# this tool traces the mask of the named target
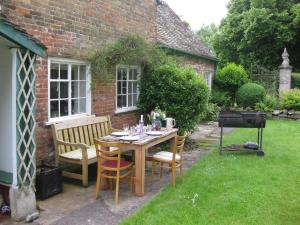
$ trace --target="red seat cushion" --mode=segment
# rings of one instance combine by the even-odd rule
[[[113,168],[117,168],[117,161],[115,160],[109,160],[104,162],[103,161],[102,166],[107,167]],[[120,163],[120,168],[125,167],[131,164],[132,163],[124,160],[121,160]]]

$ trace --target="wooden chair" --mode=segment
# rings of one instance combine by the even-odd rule
[[[177,136],[176,139],[176,147],[174,152],[161,151],[153,155],[152,162],[152,178],[157,164],[160,164],[160,178],[164,177],[163,176],[163,168],[167,168],[172,170],[172,184],[175,188],[176,182],[176,169],[180,167],[180,175],[182,175],[183,159],[183,149],[186,136]]]
[[[102,183],[102,178],[112,179],[116,181],[115,200],[115,204],[118,205],[119,183],[120,179],[129,178],[131,191],[132,191],[133,175],[133,162],[126,161],[121,159],[121,143],[117,142],[107,142],[95,139],[94,143],[95,143],[96,152],[98,165],[97,166],[97,177],[95,195],[95,199],[98,199]],[[114,149],[112,150],[109,149]]]

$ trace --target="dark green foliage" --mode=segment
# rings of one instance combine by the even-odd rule
[[[263,102],[265,98],[266,94],[264,87],[258,84],[254,83],[247,83],[240,87],[240,88],[237,92],[237,98],[236,96],[237,104],[240,106],[245,108],[247,107],[254,108],[256,103]]]
[[[293,73],[291,79],[291,87],[294,88],[300,88],[300,73]]]
[[[281,109],[296,110],[300,110],[300,89],[292,89],[290,90],[285,92],[281,94],[280,99],[280,106],[283,108]]]
[[[276,109],[278,108],[278,103],[277,98],[270,95],[266,95],[265,99],[261,102],[255,104],[255,110],[263,112],[271,112]]]
[[[211,49],[213,50],[212,42],[214,37],[218,31],[218,26],[217,26],[213,23],[209,25],[202,25],[200,29],[197,32],[197,34],[200,40],[207,46]]]
[[[220,107],[215,104],[212,103],[208,103],[205,110],[203,114],[203,120],[208,121],[217,121],[219,116],[220,108]]]
[[[202,114],[205,110],[207,102],[208,102],[209,94],[208,88],[204,80],[193,70],[180,68],[176,64],[168,64],[156,67],[151,76],[142,77],[139,101],[139,106],[143,114],[147,114],[157,106],[161,109],[165,111],[168,117],[174,117],[176,120],[176,126],[179,127],[181,134],[186,131],[193,130],[195,125],[199,122]]]
[[[229,5],[229,11],[226,18],[222,21],[217,34],[213,40],[214,50],[220,60],[221,65],[231,62],[242,64],[248,71],[252,64],[258,64],[270,69],[276,68],[282,63],[281,55],[285,47],[287,47],[291,57],[291,63],[295,68],[300,68],[300,6],[299,1],[284,0],[230,0]]]
[[[248,74],[247,73],[244,68],[240,65],[236,65],[235,63],[228,63],[228,64],[217,72],[216,78],[215,80],[218,86],[222,90],[226,91],[230,96],[233,100],[235,97],[236,91],[237,91],[239,87],[248,82],[249,78]]]
[[[212,90],[211,95],[211,99],[210,101],[214,104],[220,107],[224,108],[228,108],[232,105],[231,98],[227,92],[223,91],[220,90],[214,87]]]

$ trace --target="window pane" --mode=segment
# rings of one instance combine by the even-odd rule
[[[121,89],[122,83],[121,82],[117,82],[117,93],[120,94],[121,94]]]
[[[80,113],[79,112],[79,100],[77,99],[75,99],[71,101],[72,115]]]
[[[129,71],[129,80],[132,80],[133,78],[133,70],[131,68]]]
[[[81,81],[79,84],[80,93],[80,97],[86,97],[86,82],[85,81]]]
[[[138,79],[137,74],[138,76],[137,69],[134,69],[133,72],[133,80],[137,80]]]
[[[137,102],[137,94],[133,94],[133,106],[136,106]]]
[[[50,82],[50,99],[58,99],[59,97],[58,98],[59,94],[59,83],[57,82]]]
[[[137,82],[133,82],[133,93],[137,93],[137,86],[138,86]]]
[[[86,113],[86,98],[81,99],[78,101],[80,101],[79,108],[79,113]]]
[[[50,104],[50,116],[51,118],[55,118],[59,116],[59,112],[58,105],[59,101],[51,101]]]
[[[80,80],[86,80],[86,66],[80,66]]]
[[[118,96],[117,99],[117,107],[120,108],[122,107],[122,96]]]
[[[78,80],[79,79],[78,76],[78,66],[76,65],[72,65],[71,79],[74,80]]]
[[[122,97],[122,107],[127,107],[127,97],[128,96],[124,95]]]
[[[127,83],[128,82],[124,81],[122,83],[122,94],[127,94]]]
[[[72,82],[72,98],[78,98],[79,95],[78,90],[78,83],[80,82]]]
[[[133,89],[133,82],[128,82],[128,93],[132,93]]]
[[[121,80],[122,78],[122,69],[120,68],[118,68],[117,75],[117,80]]]
[[[126,81],[127,79],[127,71],[124,69],[122,69],[122,80]]]
[[[68,79],[68,65],[66,64],[60,64],[60,79]]]
[[[68,98],[68,82],[60,82],[60,98]]]
[[[134,106],[133,105],[132,96],[130,93],[128,96],[128,107]]]
[[[57,64],[51,64],[50,67],[51,67],[50,76],[51,79],[58,79],[59,77],[59,65]]]
[[[61,100],[60,103],[60,114],[61,118],[63,116],[67,116],[68,114],[68,100]]]

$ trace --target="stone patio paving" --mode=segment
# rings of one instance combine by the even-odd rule
[[[97,200],[94,200],[93,196],[95,187],[95,180],[91,181],[88,188],[81,187],[80,184],[75,184],[71,182],[63,182],[63,192],[46,200],[38,202],[40,210],[40,217],[31,224],[48,225],[80,225],[85,224],[94,225],[117,224],[124,218],[130,215],[161,191],[163,187],[170,184],[172,174],[165,170],[164,177],[160,180],[158,170],[153,179],[151,179],[151,162],[147,163],[146,173],[145,196],[142,197],[138,197],[132,194],[127,184],[122,182],[119,195],[119,202],[118,206],[114,206],[114,190],[104,190],[100,192],[101,197]],[[195,145],[191,145],[193,149],[184,152],[184,172],[189,168],[203,156],[207,154],[218,141],[219,135],[219,130],[216,123],[198,125],[198,130],[191,135],[190,138]],[[6,225],[11,224],[21,224],[17,223],[7,222]]]

